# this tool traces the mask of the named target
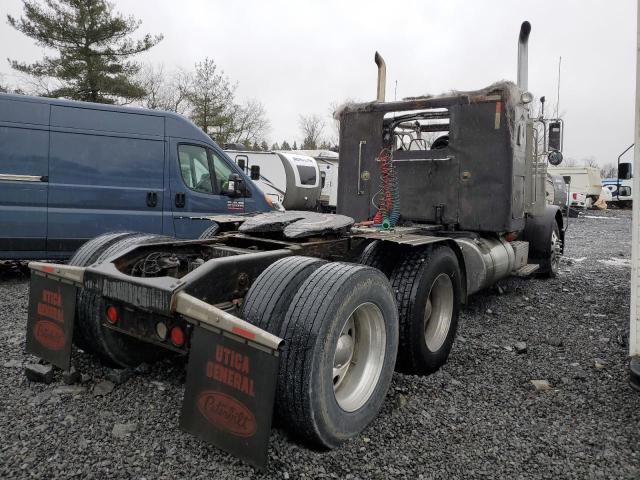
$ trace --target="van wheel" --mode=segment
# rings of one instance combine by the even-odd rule
[[[283,258],[275,262],[262,272],[252,285],[244,300],[242,312],[242,318],[250,323],[275,335],[279,335],[282,323],[287,310],[291,304],[293,298],[303,281],[307,279],[310,274],[326,262],[316,258],[297,256]]]
[[[279,417],[292,433],[309,442],[325,448],[333,448],[362,431],[376,416],[381,408],[391,381],[397,350],[398,330],[397,311],[389,282],[379,270],[352,264],[335,262],[321,265],[302,283],[285,315],[280,334],[285,342],[282,352],[276,394],[276,407]]]
[[[133,367],[143,362],[152,362],[167,354],[166,350],[117,332],[103,326],[106,307],[104,299],[100,294],[90,290],[83,289],[78,293],[77,308],[77,313],[75,326],[78,330],[78,337],[85,346],[84,350],[94,354],[109,366],[124,367]],[[100,263],[133,246],[156,241],[170,240],[170,237],[148,234],[130,233],[103,247],[92,263]]]
[[[554,278],[558,276],[562,254],[562,242],[558,224],[554,218],[552,230],[549,241],[549,255],[540,262],[540,269],[542,276],[549,278]]]
[[[435,372],[445,363],[449,355],[456,333],[462,292],[461,275],[458,260],[452,249],[443,245],[430,249],[410,252],[392,273],[391,280],[399,310],[400,336],[396,370],[404,373],[425,375]]]
[[[212,224],[202,232],[198,238],[201,239],[208,239],[212,238],[216,236],[220,230],[220,226],[217,222],[212,222]]]
[[[136,234],[133,232],[110,232],[98,236],[84,243],[74,254],[67,263],[70,265],[84,267],[91,265],[105,249],[122,239]],[[83,330],[79,328],[79,322],[77,319],[74,326],[73,337],[73,343],[82,350],[88,353],[94,353],[87,339],[85,339]],[[76,302],[76,319],[78,318],[78,314],[80,301],[80,294]]]

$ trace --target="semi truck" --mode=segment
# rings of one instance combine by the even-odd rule
[[[546,158],[559,158],[557,137],[550,137],[539,151],[538,135],[546,136],[547,120],[531,116],[526,64],[530,23],[523,22],[518,39],[518,83],[499,82],[481,90],[385,102],[386,63],[377,52],[378,94],[375,101],[340,108],[340,155],[337,214],[297,211],[273,212],[248,216],[210,216],[211,226],[198,240],[180,240],[154,235],[123,232],[104,234],[84,244],[67,265],[32,262],[26,350],[65,370],[71,366],[72,343],[111,366],[128,367],[173,355],[188,358],[186,385],[179,426],[260,468],[265,467],[272,418],[299,439],[321,448],[334,448],[363,431],[381,410],[394,371],[425,376],[439,369],[447,360],[455,338],[460,310],[469,296],[510,275],[555,277],[563,250],[565,225],[559,208],[545,202]],[[228,182],[227,196],[239,195],[242,179],[235,177]],[[429,147],[419,140],[424,132],[443,132]]]

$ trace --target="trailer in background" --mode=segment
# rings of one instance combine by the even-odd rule
[[[273,200],[282,205],[285,209],[316,210],[320,197],[320,193],[322,189],[320,173],[317,162],[310,156],[295,152],[254,151],[234,150],[229,149],[224,150],[238,166],[245,171],[263,192]]]
[[[569,196],[571,206],[586,208],[590,208],[600,197],[602,190],[602,182],[598,168],[593,167],[578,167],[556,166],[548,166],[548,172],[553,175],[560,175],[564,177],[570,177],[569,186]]]
[[[298,152],[311,156],[317,161],[320,172],[322,190],[320,196],[320,202],[319,206],[322,212],[335,213],[337,205],[338,183],[338,176],[339,154],[336,152],[328,150],[301,150]]]

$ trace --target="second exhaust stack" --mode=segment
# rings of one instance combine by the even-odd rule
[[[380,54],[376,50],[374,58],[375,62],[378,67],[377,97],[376,100],[380,102],[385,102],[386,78],[386,65],[384,60]]]
[[[518,44],[518,61],[517,84],[520,89],[524,91],[528,91],[528,41],[531,30],[531,25],[528,21],[524,21],[521,25]]]

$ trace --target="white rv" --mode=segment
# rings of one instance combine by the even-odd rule
[[[322,187],[319,168],[315,158],[296,152],[225,150],[226,154],[251,177],[256,185],[267,195],[286,209],[297,210],[315,210],[318,204]],[[256,167],[259,167],[259,178],[256,178]]]
[[[323,211],[328,212],[335,213],[337,205],[338,185],[338,165],[339,157],[338,153],[328,150],[300,150],[300,152],[313,157],[317,162],[320,173],[322,189],[320,197],[320,206]]]

